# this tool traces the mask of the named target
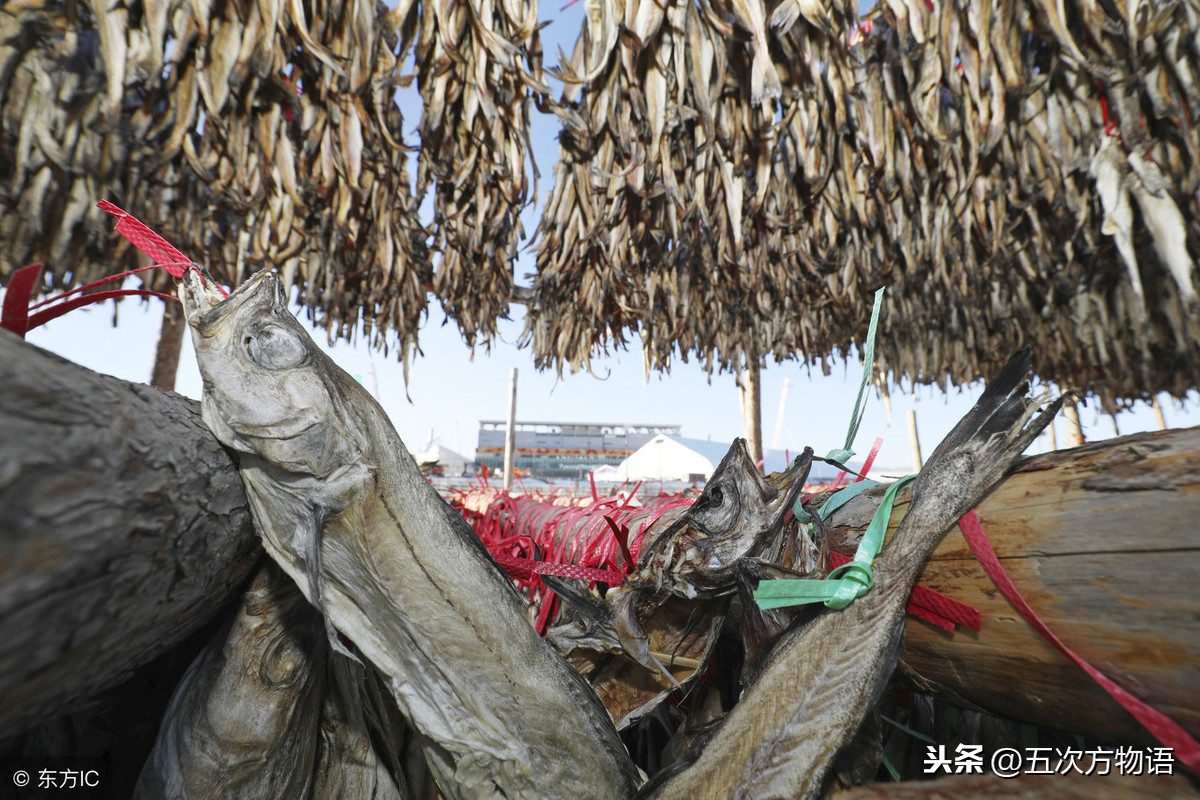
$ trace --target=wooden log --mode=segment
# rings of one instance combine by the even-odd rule
[[[1075,652],[1133,694],[1167,714],[1195,736],[1200,736],[1200,597],[1195,588],[1200,569],[1200,542],[1193,531],[1200,506],[1200,428],[1128,436],[1030,458],[976,509],[983,526],[1006,572],[1039,616]],[[952,532],[937,550],[919,581],[981,610],[982,631],[959,630],[953,634],[909,617],[901,665],[920,687],[957,702],[1030,723],[1077,732],[1099,740],[1152,743],[1148,733],[1094,681],[1031,628],[1010,605],[975,560],[961,534]],[[831,535],[845,552],[868,521],[882,492],[872,489],[833,514]],[[889,525],[894,530],[908,507],[902,494]]]
[[[8,741],[33,725],[77,707],[81,701],[126,679],[134,669],[173,647],[209,620],[241,592],[261,554],[235,465],[201,421],[197,402],[93,372],[0,332],[0,614],[0,741]]]

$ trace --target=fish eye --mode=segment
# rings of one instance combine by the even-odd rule
[[[695,521],[710,531],[718,531],[728,528],[736,521],[739,511],[738,491],[735,485],[722,482],[708,486],[692,508],[699,515]]]
[[[721,506],[721,501],[725,499],[725,492],[722,492],[720,486],[714,486],[713,491],[708,494],[708,506],[714,509]]]
[[[266,369],[277,370],[293,368],[299,366],[308,359],[308,349],[296,334],[278,325],[264,325],[245,337],[243,342],[249,357],[255,364]]]
[[[697,511],[716,511],[736,501],[736,495],[732,487],[727,491],[721,483],[709,485],[697,500],[693,507]]]

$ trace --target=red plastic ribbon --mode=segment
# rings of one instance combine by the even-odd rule
[[[1138,699],[1080,657],[1057,637],[1045,624],[1028,604],[1006,574],[988,540],[973,509],[961,518],[960,525],[969,546],[989,577],[1010,603],[1039,634],[1080,667],[1164,745],[1173,749],[1176,757],[1194,773],[1200,773],[1200,745],[1186,731],[1167,715]]]
[[[883,438],[877,437],[870,452],[861,469],[858,476],[854,482],[858,482],[864,480],[876,457],[883,443]],[[839,471],[830,487],[831,491],[840,488],[843,479],[848,474],[844,471]]]
[[[193,261],[139,220],[107,200],[102,200],[97,203],[98,208],[118,218],[114,229],[158,265],[164,267],[174,278],[181,278]]]
[[[855,483],[864,480],[879,452],[883,443],[882,437],[877,437],[860,471],[860,475],[856,478]]]
[[[42,269],[42,264],[38,263],[14,271],[5,295],[3,307],[0,311],[0,328],[10,331],[24,339],[28,332],[75,309],[104,300],[128,296],[153,296],[175,301],[173,296],[146,290],[110,290],[91,292],[68,300],[64,298],[154,267],[133,270],[108,277],[55,296],[36,304],[29,304]],[[56,303],[36,313],[28,312]]]
[[[953,633],[958,625],[963,625],[976,631],[980,631],[980,614],[977,609],[941,593],[918,584],[913,591],[905,611],[910,614]],[[831,565],[835,568],[850,562],[853,559],[834,551],[829,553]]]
[[[100,200],[96,207],[118,218],[114,229],[154,262],[158,266],[164,268],[175,278],[181,278],[187,270],[198,265],[145,224],[108,200]],[[228,292],[218,284],[213,283],[223,296],[228,297]]]
[[[3,305],[0,309],[0,327],[11,332],[24,339],[25,335],[33,326],[29,324],[28,317],[29,300],[40,277],[43,264],[37,263],[15,270],[12,275],[4,299]]]
[[[624,579],[624,574],[617,571],[596,569],[569,563],[557,563],[503,554],[494,554],[495,560],[515,578],[527,578],[533,575],[546,575],[604,582],[612,586],[619,585]]]

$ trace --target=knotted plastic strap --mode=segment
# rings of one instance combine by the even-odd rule
[[[107,200],[101,200],[96,207],[118,218],[114,229],[158,265],[164,267],[174,278],[181,278],[193,261],[139,220]]]
[[[921,585],[915,585],[906,609],[907,613],[953,633],[959,625],[964,625],[976,631],[981,629],[980,612],[973,607],[946,595]],[[852,562],[849,557],[834,551],[829,553],[830,561],[836,568]]]
[[[840,610],[870,589],[873,584],[872,562],[881,548],[897,493],[902,486],[917,476],[910,475],[891,484],[860,542],[852,561],[835,568],[826,579],[791,579],[763,581],[753,595],[760,608],[770,609],[823,601],[828,607]],[[845,491],[856,489],[859,493],[861,484],[854,484]]]

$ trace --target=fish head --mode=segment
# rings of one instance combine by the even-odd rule
[[[347,396],[364,391],[323,353],[288,308],[286,291],[277,275],[265,271],[257,273],[226,298],[222,299],[193,271],[186,272],[179,289],[203,381],[202,415],[207,426],[224,445],[238,452],[257,456],[286,472],[305,477],[325,478],[367,449]]]
[[[712,597],[730,593],[736,588],[738,562],[747,557],[771,557],[779,547],[785,518],[804,484],[811,466],[812,450],[807,447],[784,472],[764,477],[751,459],[743,439],[737,439],[715,470],[695,503],[674,523],[653,540],[640,559],[638,569],[628,580],[632,587],[669,592],[682,597]]]

